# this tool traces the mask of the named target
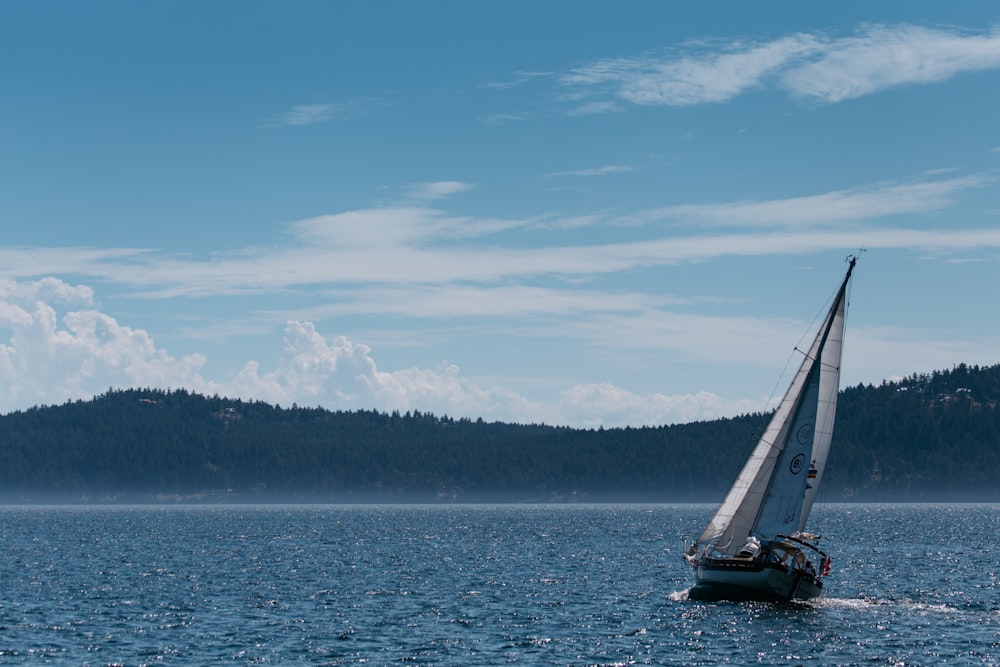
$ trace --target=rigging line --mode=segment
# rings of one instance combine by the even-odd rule
[[[802,333],[799,339],[799,343],[805,340],[809,339],[810,333],[814,331],[817,323],[828,314],[837,295],[840,289],[839,285],[830,294]],[[805,357],[809,356],[807,352],[803,352],[796,343],[786,361],[785,365],[777,379],[765,404],[764,413],[768,411],[767,406],[771,404],[788,371],[788,369],[796,352],[797,352]],[[848,291],[845,295],[845,317],[846,319],[849,296],[850,285],[848,285]],[[849,262],[854,255],[848,255],[846,261]],[[863,252],[864,248],[858,251]]]
[[[772,409],[769,407],[777,394],[779,387],[783,386],[783,381],[790,365],[795,351],[799,351],[797,346],[796,346],[786,360],[785,365],[777,378],[769,396],[764,406],[763,413],[766,414]]]
[[[799,352],[801,354],[806,358],[810,359],[815,362],[818,362],[820,365],[830,369],[836,370],[840,371],[840,366],[835,366],[829,363],[823,361],[821,358],[811,357],[796,346],[794,349],[795,352]]]

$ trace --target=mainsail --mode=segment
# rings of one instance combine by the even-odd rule
[[[725,499],[692,549],[692,553],[712,552],[731,556],[737,552],[751,535],[766,539],[803,530],[814,501],[830,447],[838,392],[848,285],[856,260],[851,256],[847,273],[820,328],[782,401]]]

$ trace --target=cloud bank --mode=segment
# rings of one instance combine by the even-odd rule
[[[198,353],[177,358],[158,346],[146,331],[130,328],[94,308],[92,288],[48,278],[30,283],[0,281],[0,332],[9,332],[6,342],[0,345],[0,413],[91,397],[112,388],[141,387],[176,388],[284,405],[320,406],[333,410],[374,409],[387,412],[418,410],[436,414],[504,421],[529,421],[586,426],[660,424],[713,416],[721,409],[742,409],[709,393],[675,398],[660,395],[640,396],[609,385],[571,387],[549,402],[535,402],[503,387],[482,387],[462,375],[458,366],[442,361],[436,368],[409,368],[392,371],[379,370],[369,346],[338,336],[328,340],[311,322],[291,321],[286,325],[282,348],[275,366],[265,371],[258,361],[249,361],[233,378],[212,380],[202,375],[207,359]],[[616,397],[611,411],[598,405],[610,396]]]

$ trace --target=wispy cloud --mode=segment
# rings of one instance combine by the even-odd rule
[[[832,41],[815,61],[792,65],[782,74],[781,84],[794,94],[831,103],[859,97],[901,85],[933,83],[946,80],[961,73],[1000,68],[1000,34],[994,33],[975,35],[908,25],[892,27],[876,25],[863,28],[857,36]]]
[[[359,295],[366,286],[412,284],[443,284],[466,281],[482,283],[547,279],[582,280],[640,269],[735,256],[807,255],[834,249],[853,248],[863,243],[871,249],[884,248],[911,250],[940,254],[1000,248],[1000,229],[955,229],[919,230],[896,227],[859,227],[848,229],[801,230],[765,233],[756,230],[739,234],[664,237],[634,242],[524,249],[510,247],[455,244],[419,247],[404,244],[333,247],[328,245],[297,249],[282,248],[207,261],[164,261],[147,263],[140,267],[100,267],[101,274],[132,289],[135,296],[146,298],[199,297],[230,294],[277,293],[326,285],[355,285]],[[385,312],[396,312],[399,306],[382,301]]]
[[[673,206],[616,216],[589,216],[568,222],[556,217],[496,219],[452,214],[444,210],[422,206],[401,206],[355,210],[301,220],[290,225],[291,242],[272,246],[226,249],[200,258],[142,251],[96,252],[88,248],[5,249],[0,253],[5,275],[18,280],[69,274],[128,286],[132,294],[149,298],[264,293],[348,284],[356,288],[395,285],[442,285],[466,282],[486,285],[500,281],[553,280],[589,280],[596,276],[735,255],[801,254],[859,245],[949,253],[1000,247],[1000,229],[942,228],[919,229],[884,225],[886,217],[943,210],[955,203],[963,191],[995,182],[994,173],[948,179],[884,184],[780,200]],[[631,224],[630,240],[580,245],[572,223],[609,226]],[[427,194],[457,192],[466,187],[458,181],[426,188]],[[663,222],[695,223],[689,232]],[[516,241],[504,232],[521,229]]]
[[[472,190],[475,186],[471,184],[459,181],[437,181],[433,182],[428,182],[411,184],[408,188],[407,193],[410,198],[421,200],[434,200],[453,196],[453,195]]]
[[[703,224],[766,227],[803,227],[869,220],[889,216],[941,210],[953,205],[962,191],[982,187],[997,181],[996,174],[981,174],[945,180],[878,184],[873,186],[792,198],[759,202],[739,202],[701,205],[691,204],[660,208],[621,218],[620,222],[628,224],[647,223],[658,220],[677,220]]]
[[[543,175],[546,177],[553,177],[576,176],[588,177],[599,176],[615,173],[624,173],[633,171],[634,167],[627,165],[610,165],[601,167],[576,170],[553,172]]]
[[[768,43],[749,45],[738,43],[729,45],[720,53],[701,44],[691,44],[685,49],[662,56],[648,56],[632,59],[623,58],[601,61],[573,71],[562,78],[562,84],[572,87],[612,86],[617,97],[633,104],[683,106],[695,104],[724,102],[761,83],[764,79],[792,61],[815,52],[821,47],[821,40],[811,35],[795,35]]]
[[[528,119],[525,114],[507,113],[495,113],[486,116],[480,117],[479,121],[488,125],[501,125],[512,122],[522,122]]]
[[[308,105],[299,105],[280,115],[271,122],[270,126],[274,127],[289,126],[300,126],[316,124],[330,120],[338,107],[334,104],[312,104]]]
[[[16,279],[31,278],[50,275],[69,275],[76,274],[99,278],[111,277],[103,273],[101,267],[126,266],[153,258],[157,255],[152,249],[140,248],[110,248],[102,249],[86,247],[0,247],[0,277],[4,276]]]
[[[342,120],[367,113],[373,108],[384,105],[386,101],[375,98],[365,98],[336,103],[324,103],[297,105],[273,118],[266,123],[267,127],[276,128],[294,126],[305,126],[318,124],[335,120]]]
[[[621,112],[625,110],[625,106],[615,101],[599,101],[597,102],[587,102],[574,107],[570,112],[571,115],[593,115],[600,114]]]
[[[749,91],[777,88],[802,98],[830,104],[903,85],[935,83],[966,72],[1000,68],[1000,33],[971,33],[906,25],[862,25],[853,36],[840,38],[820,33],[797,33],[767,42],[737,41],[726,44],[715,42],[692,42],[660,54],[602,60],[573,70],[560,78],[569,99],[574,100],[574,112],[614,109],[617,102],[641,105],[683,106],[712,103],[723,103]],[[594,97],[611,98],[594,101]]]
[[[268,313],[269,319],[283,321],[288,319],[321,320],[348,315],[374,314],[413,318],[468,318],[521,316],[544,317],[559,317],[597,312],[621,314],[646,312],[669,305],[684,303],[680,299],[634,292],[588,290],[577,287],[546,287],[527,285],[474,285],[454,283],[431,285],[405,285],[373,286],[350,290],[324,290],[322,304],[306,308]]]
[[[496,80],[484,83],[480,87],[485,88],[504,89],[518,87],[535,80],[552,77],[554,73],[543,71],[531,71],[524,70],[516,72],[508,78],[503,80]]]

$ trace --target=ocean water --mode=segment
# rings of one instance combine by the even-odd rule
[[[686,600],[692,574],[680,555],[715,509],[704,505],[501,505],[493,506],[324,506],[0,507],[0,665],[178,665],[183,664],[412,665],[1000,665],[999,505],[816,505],[810,528],[821,533],[834,562],[823,598],[801,603],[705,603]]]

